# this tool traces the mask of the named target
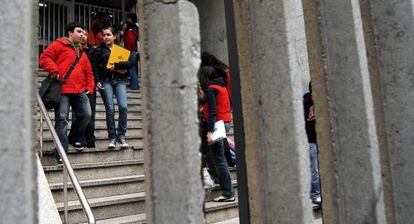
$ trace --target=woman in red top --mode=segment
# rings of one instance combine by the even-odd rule
[[[230,101],[230,105],[231,103],[231,95],[230,76],[230,71],[228,66],[221,61],[216,57],[208,52],[203,52],[201,55],[201,67],[205,66],[209,66],[213,67],[215,71],[218,76],[222,77],[225,83],[225,88],[226,88]]]
[[[235,200],[230,174],[224,151],[224,144],[223,140],[220,140],[213,142],[212,137],[214,130],[214,125],[216,121],[223,120],[227,132],[230,127],[231,118],[230,102],[223,78],[219,76],[211,66],[205,66],[200,68],[198,75],[200,82],[200,96],[204,102],[202,105],[202,111],[204,114],[207,121],[207,140],[209,147],[208,151],[206,155],[207,159],[207,163],[214,176],[218,177],[222,191],[223,191],[222,195],[213,200],[217,202],[226,202]]]

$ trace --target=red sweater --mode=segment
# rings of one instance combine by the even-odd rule
[[[47,47],[45,51],[41,54],[39,59],[40,67],[50,74],[59,73],[59,79],[62,83],[64,77],[77,57],[77,51],[70,43],[66,38],[60,38],[55,41]],[[81,93],[87,90],[91,93],[93,93],[95,84],[94,82],[94,78],[90,62],[86,54],[84,52],[73,70],[68,80],[62,86],[62,93]],[[80,47],[79,50],[83,50]]]
[[[124,43],[124,47],[128,50],[132,52],[136,52],[138,49],[137,43],[138,37],[138,32],[132,29],[128,29],[130,30],[126,31],[125,36]]]
[[[218,91],[218,96],[217,94],[216,101],[217,115],[215,121],[223,120],[226,124],[232,121],[231,111],[230,107],[230,103],[228,95],[226,88],[219,85],[213,84],[211,84],[207,87],[215,89]],[[203,110],[205,115],[206,120],[209,121],[209,115],[210,113],[209,108],[207,103],[206,102],[203,106]]]

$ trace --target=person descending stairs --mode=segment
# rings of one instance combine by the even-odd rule
[[[139,90],[131,90],[127,89],[128,105],[128,129],[125,138],[129,145],[129,148],[122,148],[118,145],[112,149],[108,149],[108,140],[105,117],[106,118],[104,105],[101,96],[97,93],[95,127],[95,148],[86,148],[80,152],[70,145],[68,157],[80,182],[82,188],[95,216],[99,223],[145,223],[145,180],[143,148],[143,129],[141,99],[141,94]],[[41,162],[60,215],[63,219],[63,202],[62,165],[57,164],[54,155],[55,145],[47,126],[43,124],[43,155]],[[238,223],[238,202],[213,202],[212,200],[220,194],[218,185],[216,185],[211,193],[206,197],[205,210],[205,216],[207,223]],[[69,223],[86,223],[86,218],[74,191],[69,184],[68,193],[68,217]],[[38,85],[47,75],[44,71],[38,70]],[[230,168],[234,187],[236,184],[235,168]],[[54,112],[50,111],[49,115],[54,122]],[[120,117],[115,115],[116,123]],[[68,128],[71,126],[71,120],[69,120]]]

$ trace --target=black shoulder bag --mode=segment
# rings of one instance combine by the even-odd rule
[[[49,76],[45,79],[42,81],[41,86],[39,89],[39,94],[45,106],[48,110],[53,108],[60,103],[61,94],[62,88],[62,84],[63,84],[67,81],[74,69],[81,57],[83,52],[81,51],[79,55],[73,63],[68,71],[65,76],[63,82],[59,82],[57,78],[52,78]]]

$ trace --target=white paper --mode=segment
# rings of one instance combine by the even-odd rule
[[[213,136],[212,138],[213,142],[216,142],[221,140],[225,138],[226,138],[226,134],[225,127],[223,120],[218,120],[220,121],[215,122]]]

